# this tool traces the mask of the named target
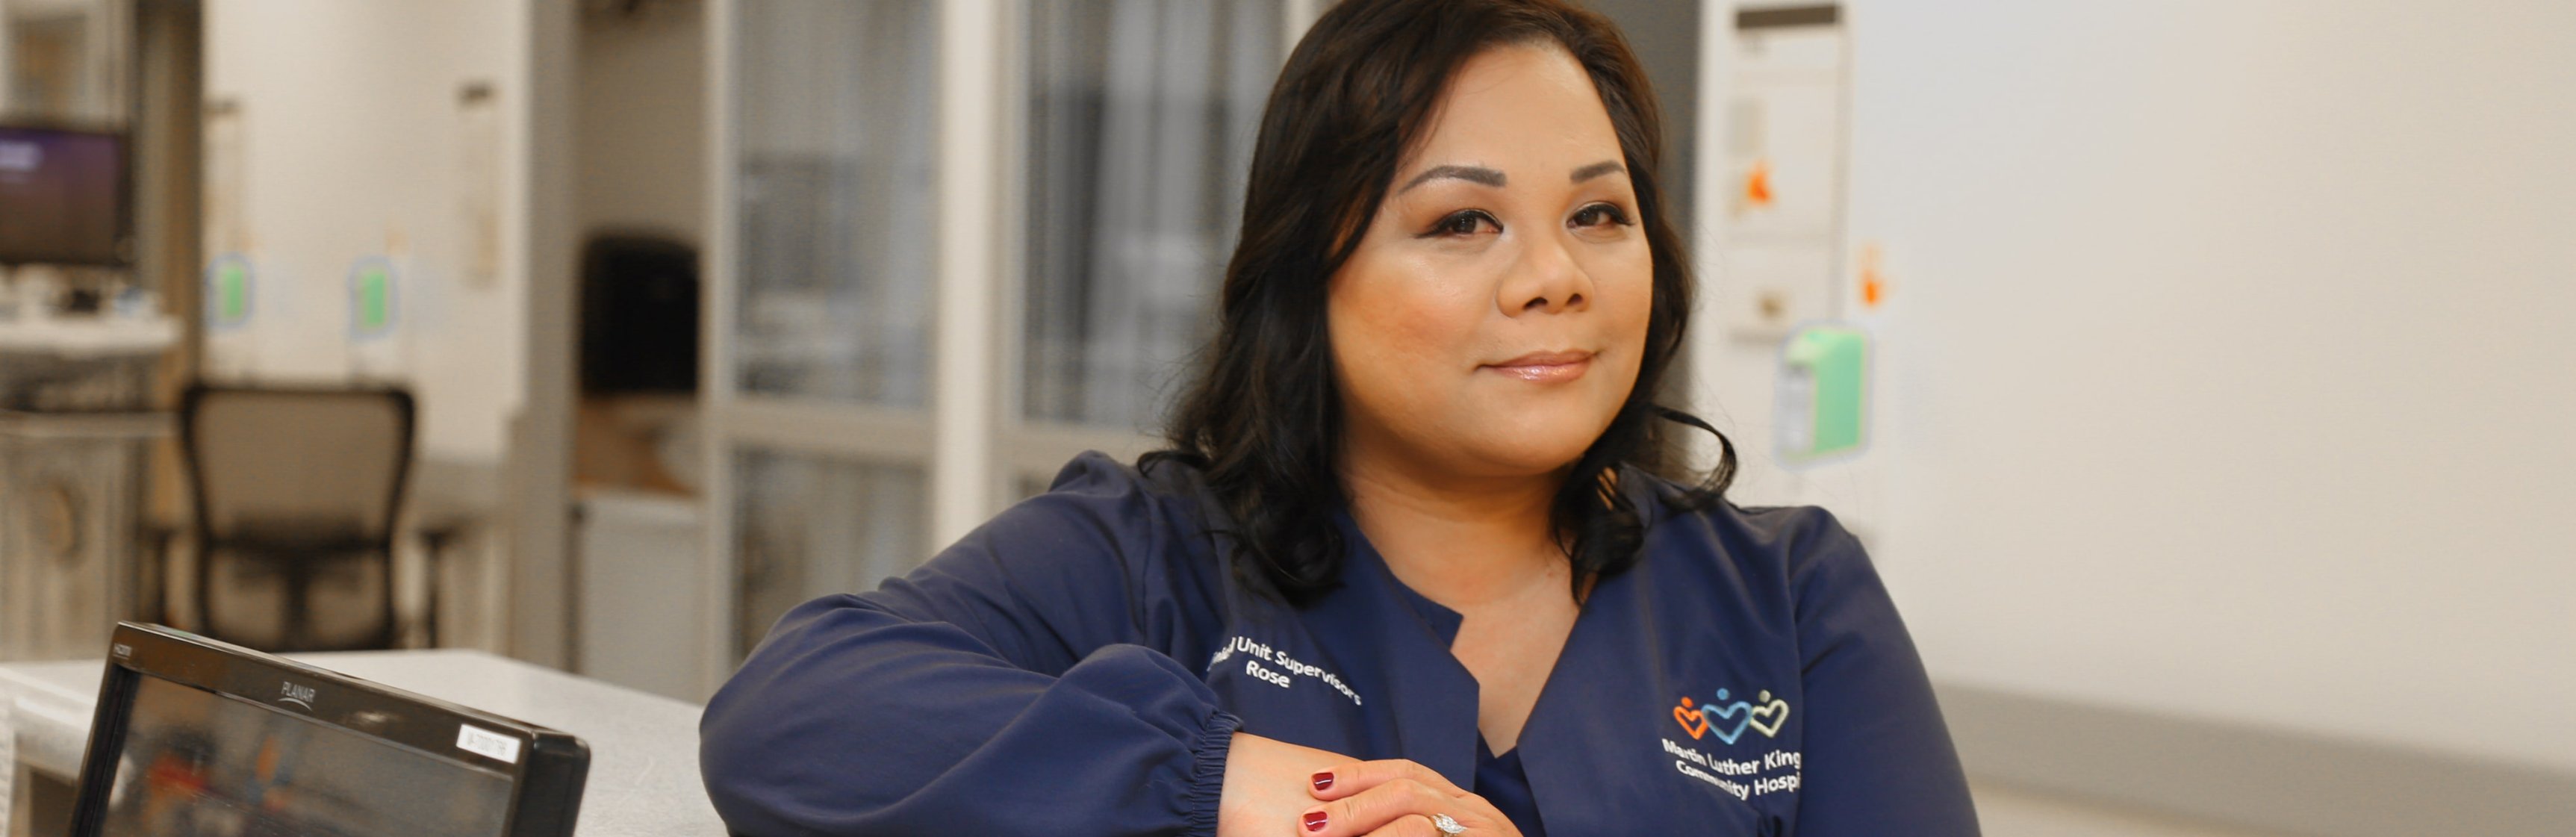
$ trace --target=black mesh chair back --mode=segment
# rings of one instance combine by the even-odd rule
[[[403,488],[412,453],[415,404],[409,393],[394,389],[233,388],[202,386],[192,387],[182,399],[182,440],[193,490],[197,549],[196,600],[202,634],[268,652],[392,648],[399,624],[394,598],[393,544]]]

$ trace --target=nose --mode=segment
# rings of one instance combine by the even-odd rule
[[[1510,273],[1499,289],[1498,305],[1510,317],[1530,313],[1561,313],[1585,309],[1594,290],[1591,278],[1577,262],[1561,234],[1534,236],[1528,239]]]

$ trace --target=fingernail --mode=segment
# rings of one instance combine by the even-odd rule
[[[1319,772],[1312,775],[1312,785],[1314,790],[1318,792],[1327,790],[1335,783],[1334,775],[1330,772]]]
[[[1321,831],[1327,823],[1327,813],[1321,810],[1306,813],[1303,818],[1305,828],[1309,831]]]

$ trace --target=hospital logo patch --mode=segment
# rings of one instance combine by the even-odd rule
[[[1802,783],[1803,756],[1798,750],[1780,748],[1776,741],[1790,716],[1791,704],[1765,689],[1748,701],[1721,687],[1705,702],[1683,695],[1671,710],[1672,720],[1679,725],[1687,740],[1660,735],[1660,749],[1677,774],[1703,783],[1738,800],[1749,801],[1757,797],[1798,791]],[[1711,737],[1726,746],[1702,750],[1703,739]],[[1759,733],[1763,739],[1747,741],[1751,750],[1737,748],[1738,742],[1753,737],[1747,733]]]
[[[1729,689],[1721,688],[1715,692],[1715,700],[1695,704],[1693,697],[1683,696],[1672,710],[1672,718],[1694,741],[1713,734],[1724,744],[1734,745],[1748,730],[1760,733],[1766,738],[1775,738],[1790,714],[1790,704],[1763,689],[1753,701],[1732,698]]]

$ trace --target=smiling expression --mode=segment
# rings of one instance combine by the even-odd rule
[[[1490,48],[1465,62],[1451,80],[1421,138],[1399,164],[1387,198],[1367,225],[1352,257],[1331,278],[1327,315],[1353,455],[1393,456],[1444,474],[1502,477],[1549,473],[1568,467],[1608,427],[1634,386],[1648,335],[1653,267],[1636,195],[1610,118],[1589,77],[1564,49],[1547,44]]]

